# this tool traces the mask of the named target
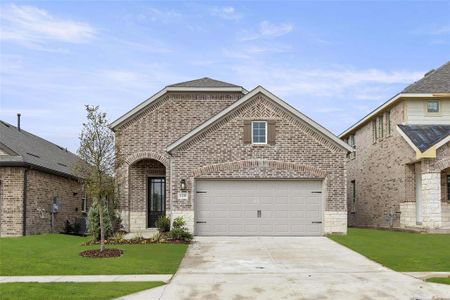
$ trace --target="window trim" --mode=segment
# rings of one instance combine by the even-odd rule
[[[427,100],[425,104],[425,111],[427,115],[440,115],[441,113],[441,105],[440,100]],[[430,103],[433,102],[437,103],[437,106],[438,110],[434,112],[430,112],[428,108],[429,103]]]
[[[251,143],[255,145],[267,145],[268,143],[268,123],[269,122],[260,120],[256,120],[251,122]],[[254,123],[264,123],[265,125],[265,142],[254,142],[254,130],[253,132]]]

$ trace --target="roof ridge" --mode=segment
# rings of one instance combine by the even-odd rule
[[[238,85],[215,79],[208,77],[202,77],[195,79],[181,82],[165,86],[168,87],[220,87],[224,88],[229,87],[243,87]]]
[[[435,69],[432,69],[425,73],[423,77],[404,88],[401,93],[411,93],[407,91],[410,90],[411,90],[418,86],[426,81],[431,80],[434,78],[432,77],[437,75],[435,74],[439,74],[443,69],[450,68],[450,60],[447,62]]]

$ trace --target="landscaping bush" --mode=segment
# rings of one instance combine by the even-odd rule
[[[95,241],[100,240],[100,218],[98,208],[98,204],[94,200],[88,212],[88,231],[93,237]],[[108,208],[105,204],[103,207],[104,236],[104,238],[107,239],[113,235],[113,228],[111,220],[111,216],[109,212]]]
[[[160,216],[157,220],[155,224],[159,232],[161,233],[170,231],[170,219],[166,216]]]
[[[169,233],[169,237],[173,240],[188,242],[189,242],[193,239],[193,235],[189,232],[185,225],[187,224],[182,216],[175,218],[173,221],[172,228]]]
[[[69,220],[65,220],[64,225],[64,233],[69,234],[73,232],[73,227]]]

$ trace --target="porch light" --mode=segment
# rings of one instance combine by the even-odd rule
[[[180,184],[180,190],[182,191],[186,191],[187,189],[186,185],[186,181],[185,179],[181,179]]]

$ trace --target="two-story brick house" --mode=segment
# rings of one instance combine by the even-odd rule
[[[352,148],[321,126],[302,114],[268,91],[259,86],[249,92],[241,86],[205,78],[168,86],[115,121],[110,126],[116,135],[116,141],[124,162],[115,172],[119,184],[121,207],[124,225],[129,231],[154,230],[156,219],[163,214],[171,217],[184,216],[190,230],[197,235],[320,235],[331,232],[345,233],[347,225],[345,177],[345,157]]]
[[[444,231],[450,229],[450,193],[449,189],[450,173],[450,61],[439,68],[429,72],[420,80],[412,84],[345,131],[339,136],[357,150],[349,155],[347,166],[349,225],[360,226],[409,228],[423,230],[439,230]]]

